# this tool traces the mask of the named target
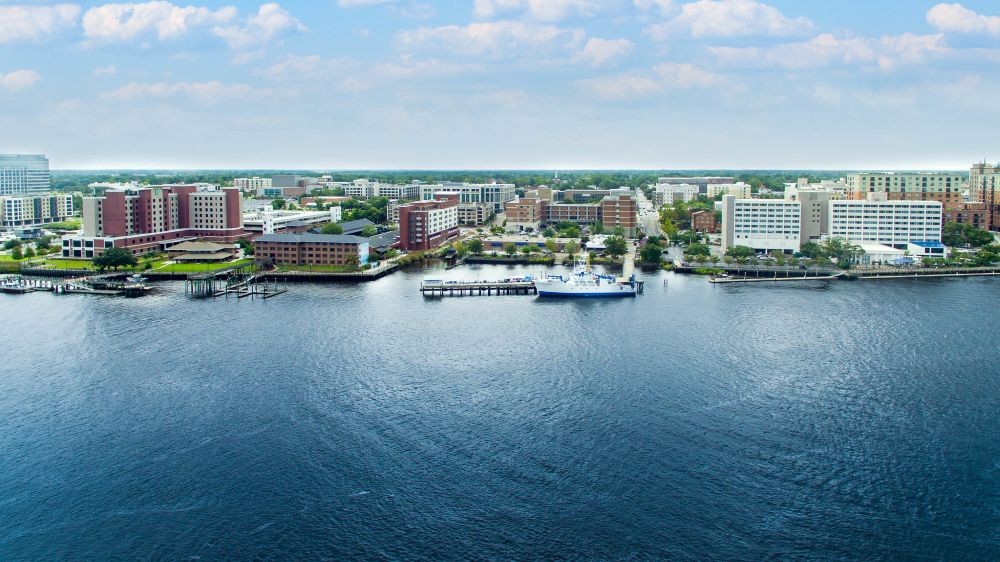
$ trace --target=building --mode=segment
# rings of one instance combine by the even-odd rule
[[[370,251],[369,242],[367,238],[350,235],[332,235],[308,233],[300,234],[265,234],[254,241],[254,257],[259,262],[267,262],[277,265],[346,266],[356,265],[360,267],[368,263]]]
[[[847,187],[845,195],[847,199],[858,200],[866,200],[869,193],[884,193],[889,200],[939,201],[946,208],[963,203],[962,192],[965,179],[961,174],[935,172],[931,173],[860,172],[847,175]]]
[[[706,195],[709,199],[713,199],[720,195],[732,195],[739,199],[750,199],[752,194],[752,189],[750,185],[744,182],[738,182],[736,183],[712,183],[707,186],[706,191]]]
[[[1000,164],[994,165],[983,162],[975,164],[970,168],[969,187],[970,195],[979,202],[983,204],[986,219],[984,228],[995,231],[1000,230]]]
[[[829,224],[828,203],[835,197],[835,193],[822,188],[815,188],[800,186],[786,188],[784,195],[785,200],[792,201],[797,201],[801,203],[802,216],[801,223],[801,232],[802,242],[819,240],[822,235],[830,231]]]
[[[196,240],[179,243],[168,248],[168,255],[173,261],[188,263],[209,263],[230,261],[237,255],[237,246],[233,244],[222,244]]]
[[[358,219],[339,223],[343,231],[342,234],[349,235],[359,235],[367,228],[377,229],[377,225],[373,222],[367,219],[361,218],[363,219]]]
[[[961,224],[968,224],[980,229],[989,229],[990,219],[990,214],[987,204],[982,202],[970,202],[952,206],[943,210],[943,223],[953,222]]]
[[[700,193],[707,193],[707,186],[715,184],[731,184],[736,182],[735,177],[727,176],[696,176],[694,177],[660,177],[657,181],[657,185],[670,184],[691,184],[699,186]]]
[[[243,190],[256,192],[259,190],[272,187],[272,179],[270,178],[255,177],[251,178],[236,178],[233,180],[234,186]]]
[[[679,201],[688,202],[697,198],[700,194],[700,188],[697,184],[676,183],[664,183],[654,185],[653,202],[657,207],[661,207],[665,205],[671,205]]]
[[[42,194],[49,191],[51,187],[49,165],[48,159],[43,155],[0,154],[0,196],[15,195]]]
[[[332,222],[340,222],[342,218],[342,210],[340,206],[335,206],[326,211],[276,210],[266,207],[256,211],[245,213],[243,217],[244,230],[249,234],[254,235],[280,233],[297,233],[307,231],[317,226]]]
[[[105,249],[113,247],[126,249],[137,255],[153,251],[160,251],[180,242],[195,239],[231,244],[244,236],[241,190],[234,187],[223,188],[191,184],[177,184],[136,188],[110,189],[102,196],[84,198],[82,213],[83,233],[65,236],[62,240],[62,256],[68,257],[92,258],[101,255]]]
[[[940,242],[942,227],[942,203],[932,200],[922,201],[892,200],[884,199],[885,194],[872,194],[871,199],[862,201],[851,200],[829,201],[829,236],[843,238],[856,243],[871,242],[885,245],[905,250],[909,242]]]
[[[721,248],[723,252],[734,246],[746,246],[758,251],[768,252],[773,251],[794,252],[799,250],[801,239],[801,202],[773,199],[738,199],[733,195],[723,195],[722,200],[722,241]]]
[[[547,206],[545,223],[574,222],[583,225],[588,225],[602,222],[602,208],[600,204],[596,203],[554,203]]]
[[[444,182],[437,184],[419,184],[419,199],[424,200],[434,200],[436,193],[444,191],[459,193],[459,203],[485,203],[492,207],[494,212],[499,212],[503,210],[505,203],[516,198],[515,184],[497,183],[476,184],[456,182]]]
[[[608,195],[600,202],[601,221],[604,228],[609,231],[618,228],[622,228],[627,236],[631,237],[635,234],[638,220],[637,211],[637,204],[634,198],[630,195]]]
[[[396,199],[415,200],[420,198],[421,188],[421,184],[415,182],[408,184],[385,184],[375,181],[373,182],[366,179],[356,179],[352,183],[343,185],[345,195],[359,199],[367,199],[373,197],[385,197],[391,199]]]
[[[458,194],[448,198],[415,202],[399,206],[399,214],[400,236],[399,245],[400,249],[407,251],[425,250],[438,247],[459,234],[458,221]]]
[[[524,231],[528,229],[539,230],[542,224],[548,221],[547,210],[550,206],[547,201],[539,198],[525,197],[516,199],[505,204],[506,229],[511,232]]]
[[[459,223],[463,225],[474,226],[483,225],[490,221],[495,215],[494,207],[488,203],[475,202],[471,203],[459,203],[458,208],[458,215]]]
[[[73,199],[72,195],[51,193],[43,195],[0,196],[0,228],[28,228],[42,226],[63,221],[72,217],[74,213]]]
[[[696,232],[716,233],[719,229],[715,211],[703,210],[698,210],[690,212],[691,222],[691,229]]]

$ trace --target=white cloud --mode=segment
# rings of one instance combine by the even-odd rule
[[[942,3],[934,6],[927,12],[926,18],[929,23],[941,31],[963,33],[986,33],[1000,36],[1000,16],[992,16],[982,15],[957,3]]]
[[[94,68],[93,74],[95,77],[108,76],[116,74],[117,70],[115,65],[108,65]]]
[[[375,73],[380,76],[390,78],[437,77],[450,76],[478,69],[479,65],[459,64],[450,63],[435,59],[418,60],[408,56],[403,56],[400,61],[385,62],[375,66]]]
[[[616,59],[627,56],[633,52],[634,47],[634,43],[626,39],[612,39],[590,38],[585,45],[582,51],[575,56],[575,60],[590,64],[595,67],[606,65]]]
[[[701,69],[692,64],[684,63],[662,63],[653,67],[654,71],[666,85],[679,88],[706,88],[724,83],[724,78],[719,75]]]
[[[22,5],[0,6],[0,44],[22,41],[38,41],[53,35],[62,30],[75,26],[81,10],[77,4],[58,4],[51,6],[32,6]]]
[[[245,83],[227,84],[217,81],[207,81],[209,82],[141,83],[132,82],[116,90],[102,94],[101,98],[128,101],[144,99],[164,99],[180,97],[189,97],[205,103],[211,103],[233,98],[242,98],[260,94],[268,94],[269,90],[256,89]]]
[[[551,22],[558,21],[571,17],[579,17],[588,18],[596,16],[605,9],[618,4],[617,0],[475,0],[473,12],[476,17],[483,18],[492,18],[504,12],[517,11],[524,11],[536,20]]]
[[[692,64],[682,63],[662,63],[653,67],[653,73],[634,72],[577,81],[578,85],[591,94],[603,99],[612,100],[626,100],[647,97],[672,89],[702,89],[724,84],[726,79],[719,75],[701,69]]]
[[[331,81],[348,70],[354,70],[358,62],[348,58],[341,58],[325,59],[319,55],[289,55],[279,62],[263,70],[262,74],[269,79],[280,80],[289,78],[304,79],[327,79]]]
[[[213,28],[213,33],[224,40],[232,49],[244,49],[269,43],[273,39],[277,38],[294,31],[303,32],[308,30],[305,26],[277,3],[267,3],[260,6],[257,14],[249,16],[243,25],[217,26]]]
[[[230,21],[237,16],[237,9],[233,7],[224,7],[217,10],[191,6],[181,7],[166,1],[156,0],[144,3],[112,3],[90,8],[83,16],[84,35],[90,40],[110,42],[121,41],[131,41],[154,32],[157,38],[162,40],[176,38],[187,34],[191,27],[215,25]]]
[[[519,50],[530,50],[534,54],[547,50],[575,50],[582,44],[586,33],[579,29],[564,29],[556,26],[531,24],[517,21],[500,21],[494,22],[472,23],[466,26],[450,25],[438,27],[423,27],[401,33],[400,41],[404,47],[440,47],[463,55],[490,55],[498,58],[510,55]]]
[[[651,11],[655,9],[664,15],[668,15],[674,11],[676,7],[673,0],[633,0],[634,6],[639,10],[645,12]]]
[[[8,91],[13,92],[32,87],[36,83],[41,79],[41,75],[34,70],[20,69],[4,74],[0,73],[0,86]]]
[[[896,36],[883,36],[879,38],[851,37],[838,37],[831,34],[820,34],[807,41],[781,44],[770,47],[710,47],[709,51],[717,57],[720,63],[735,66],[774,67],[793,69],[807,69],[838,65],[849,66],[875,66],[883,70],[891,70],[900,64],[916,64],[924,62],[930,58],[949,54],[950,50],[944,43],[942,35],[917,35],[906,33]]]
[[[789,18],[783,15],[777,8],[755,0],[699,0],[679,6],[681,10],[673,19],[647,27],[644,32],[655,40],[664,40],[676,32],[685,32],[694,37],[780,36],[796,35],[808,32],[814,28],[813,24],[807,17]]]

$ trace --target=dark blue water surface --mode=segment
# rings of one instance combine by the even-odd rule
[[[0,296],[0,559],[350,559],[697,559],[824,558],[1000,559],[1000,280],[978,278],[712,287],[704,278],[648,273],[645,294],[629,300],[548,301],[522,296],[423,299],[416,289],[424,273],[415,270],[363,285],[297,285],[277,299],[190,300],[179,283],[159,284],[157,294],[139,299],[49,295]],[[529,270],[488,266],[451,270],[449,276],[495,278]]]

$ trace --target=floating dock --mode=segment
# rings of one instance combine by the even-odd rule
[[[533,281],[428,281],[421,282],[420,292],[425,296],[438,296],[511,295],[528,295],[537,294],[537,290]]]

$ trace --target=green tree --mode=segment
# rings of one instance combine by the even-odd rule
[[[827,239],[820,245],[823,253],[837,263],[839,267],[846,269],[857,258],[865,253],[863,249],[859,246],[850,242],[843,238],[836,237]]]
[[[821,245],[811,241],[809,241],[801,245],[799,254],[808,258],[822,257],[824,253]]]
[[[521,247],[520,251],[526,255],[530,255],[532,252],[533,245],[529,244],[525,244],[525,245]]]
[[[578,243],[574,240],[570,240],[564,244],[564,251],[571,256],[579,251],[579,247]]]
[[[134,255],[130,252],[121,248],[109,248],[100,256],[93,259],[93,263],[100,269],[103,270],[108,268],[117,269],[120,267],[128,266],[133,267],[137,265],[137,261]]]
[[[550,237],[546,239],[545,243],[545,247],[549,252],[554,253],[557,251],[557,245],[554,239]]]
[[[626,241],[623,237],[615,235],[607,238],[605,242],[606,253],[615,257],[624,255],[628,250]]]
[[[11,240],[6,241],[3,246],[5,250],[11,250],[22,245],[21,240],[15,238]]]
[[[321,232],[324,234],[332,234],[334,235],[343,234],[343,228],[340,224],[336,223],[328,223],[322,227]]]
[[[513,256],[517,251],[517,247],[514,243],[508,242],[503,245],[503,249],[505,253],[509,256]]]
[[[253,243],[248,240],[242,239],[236,241],[243,251],[245,256],[250,256],[254,255],[254,247]]]
[[[366,225],[361,231],[361,236],[366,237],[371,237],[377,235],[377,229],[372,225]]]
[[[547,238],[551,238],[555,236],[555,231],[550,227],[548,227],[543,230],[541,234],[545,237]]]
[[[20,245],[14,247],[11,251],[11,256],[13,260],[21,260],[24,256],[23,257],[22,249]]]
[[[472,238],[467,245],[468,249],[472,254],[477,255],[483,254],[484,246],[483,241],[478,238]]]
[[[272,200],[272,208],[275,210],[282,210],[286,208],[287,204],[285,200],[280,198]]]
[[[643,263],[660,263],[662,260],[662,249],[659,244],[647,243],[640,250],[639,254],[640,258]]]
[[[28,247],[24,250],[23,254],[25,258],[31,258],[35,257],[36,253],[34,249],[30,247]]]
[[[51,236],[44,236],[35,240],[35,247],[40,250],[45,250],[49,249],[51,241]]]
[[[684,252],[685,257],[691,257],[700,255],[707,256],[711,254],[711,250],[708,245],[703,244],[699,243],[693,243],[685,247]]]
[[[995,243],[995,238],[991,232],[977,228],[971,225],[966,225],[964,232],[966,242],[973,247],[980,247],[989,245]]]
[[[747,246],[737,245],[738,246],[733,246],[727,249],[725,255],[738,259],[741,258],[748,258],[752,257],[756,255],[753,249]]]

